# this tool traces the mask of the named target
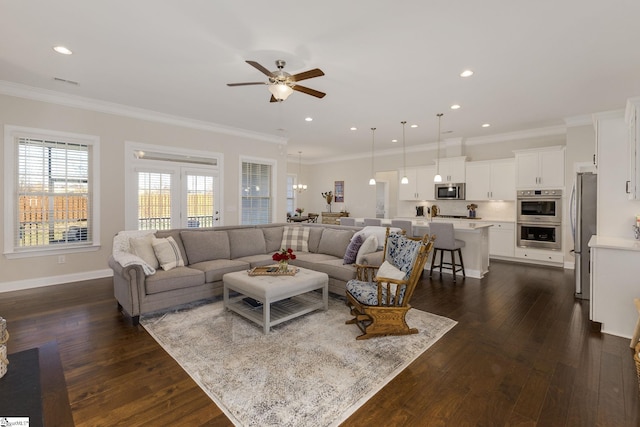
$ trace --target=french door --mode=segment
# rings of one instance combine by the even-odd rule
[[[161,164],[163,165],[141,167],[136,169],[138,187],[137,208],[137,229],[156,229],[213,227],[220,225],[219,180],[217,171],[205,168],[199,168],[189,165]]]

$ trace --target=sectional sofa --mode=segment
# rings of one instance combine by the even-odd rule
[[[290,264],[326,273],[329,277],[329,291],[344,296],[346,282],[355,277],[355,265],[344,263],[345,254],[355,233],[362,228],[319,224],[270,224],[257,226],[236,226],[201,229],[188,228],[157,231],[152,235],[142,236],[125,240],[126,259],[114,253],[107,262],[113,271],[114,293],[120,309],[132,319],[134,325],[138,323],[140,315],[203,299],[221,295],[223,290],[222,276],[226,273],[245,270],[258,266],[273,264],[272,255],[284,247],[294,246],[296,257]],[[149,244],[163,242],[165,254],[175,252],[175,260],[158,260],[140,245],[145,238],[149,238]],[[357,255],[361,263],[379,265],[382,259],[382,253],[376,245],[371,253],[371,244],[366,252]],[[152,246],[156,253],[160,257],[159,246]],[[148,262],[137,262],[130,259],[143,259]],[[165,261],[165,268],[159,265]],[[167,245],[168,240],[175,242]]]

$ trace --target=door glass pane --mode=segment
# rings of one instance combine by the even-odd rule
[[[186,176],[187,186],[187,227],[213,227],[215,214],[214,207],[215,203],[214,184],[214,177],[205,175],[194,175],[190,174]]]
[[[167,173],[151,172],[138,172],[138,230],[156,229],[158,230],[171,228],[171,174]]]

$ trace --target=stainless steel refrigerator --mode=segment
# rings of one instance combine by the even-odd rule
[[[597,234],[596,228],[597,180],[597,175],[593,173],[578,173],[572,195],[572,215],[571,215],[573,230],[575,262],[576,298],[585,299],[590,299],[590,256],[588,243],[592,236]]]

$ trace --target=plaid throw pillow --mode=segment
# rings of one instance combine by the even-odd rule
[[[184,266],[184,262],[181,256],[180,250],[174,238],[170,236],[166,238],[155,238],[152,243],[153,249],[159,263],[163,270],[167,271],[180,266]]]
[[[284,229],[283,236],[281,244],[281,248],[286,249],[290,248],[295,251],[299,251],[308,252],[309,250],[308,244],[309,234],[309,227],[293,227],[285,226]]]

